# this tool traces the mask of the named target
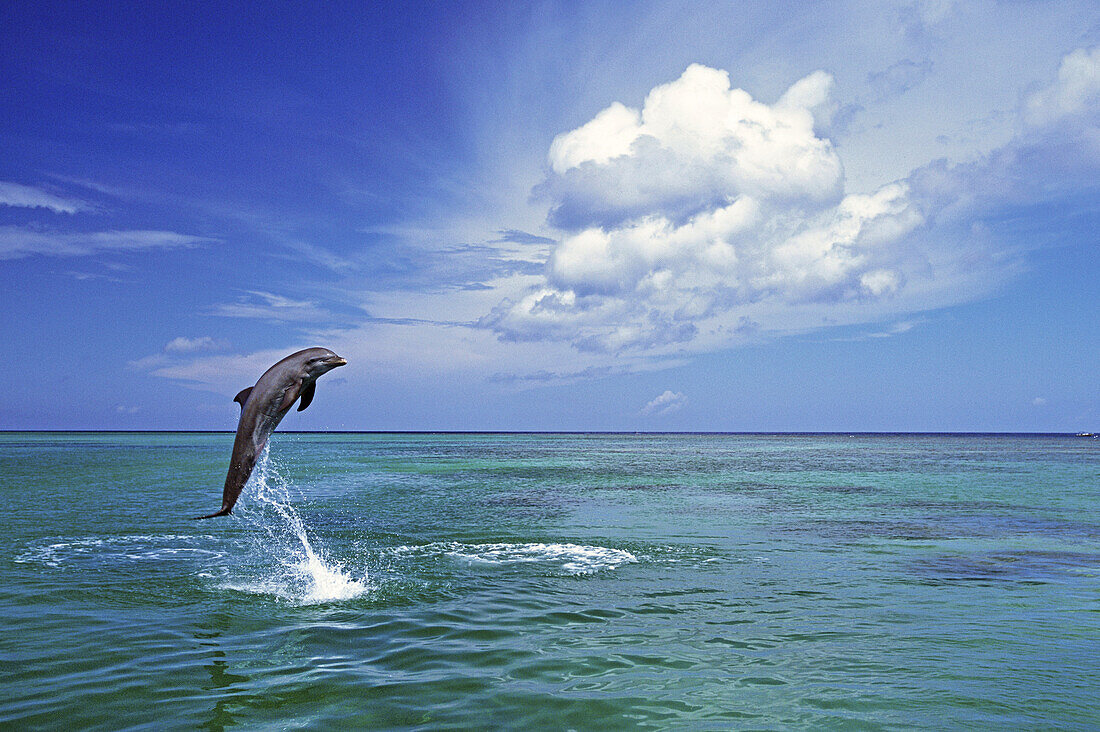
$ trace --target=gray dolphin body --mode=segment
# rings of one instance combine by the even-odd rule
[[[241,391],[234,400],[241,404],[241,412],[229,468],[223,491],[222,509],[212,514],[196,518],[203,519],[226,515],[230,513],[253,470],[256,461],[271,434],[299,397],[301,401],[298,412],[308,407],[314,397],[317,378],[336,367],[346,365],[347,361],[326,348],[309,348],[287,356],[267,370],[254,385]]]

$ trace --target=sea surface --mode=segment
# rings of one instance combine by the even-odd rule
[[[15,729],[931,729],[1099,729],[1100,717],[1100,439],[1054,435],[276,434],[232,517],[198,522],[188,518],[217,509],[233,437],[226,433],[0,433],[0,727]]]

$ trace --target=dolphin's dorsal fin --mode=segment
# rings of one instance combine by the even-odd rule
[[[234,401],[240,403],[242,412],[253,388],[254,387],[247,387],[239,392],[234,398]]]
[[[296,411],[302,411],[308,407],[312,401],[314,397],[316,389],[316,381],[313,381],[303,388],[301,392],[301,401]]]

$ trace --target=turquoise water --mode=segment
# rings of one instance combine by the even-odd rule
[[[2,684],[0,726],[20,728],[169,728],[852,729],[1099,728],[1100,716],[1100,441],[1069,436],[276,434],[232,518],[199,522],[187,519],[217,508],[232,440],[230,434],[0,433]]]

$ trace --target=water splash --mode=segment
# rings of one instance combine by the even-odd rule
[[[251,555],[260,559],[263,566],[248,568],[253,577],[244,582],[228,584],[229,589],[271,595],[298,604],[315,604],[351,599],[367,593],[370,588],[364,571],[361,579],[354,579],[341,564],[328,558],[322,546],[309,533],[300,515],[291,502],[290,482],[277,471],[266,447],[257,464],[237,513],[242,521],[254,529],[251,536]]]

